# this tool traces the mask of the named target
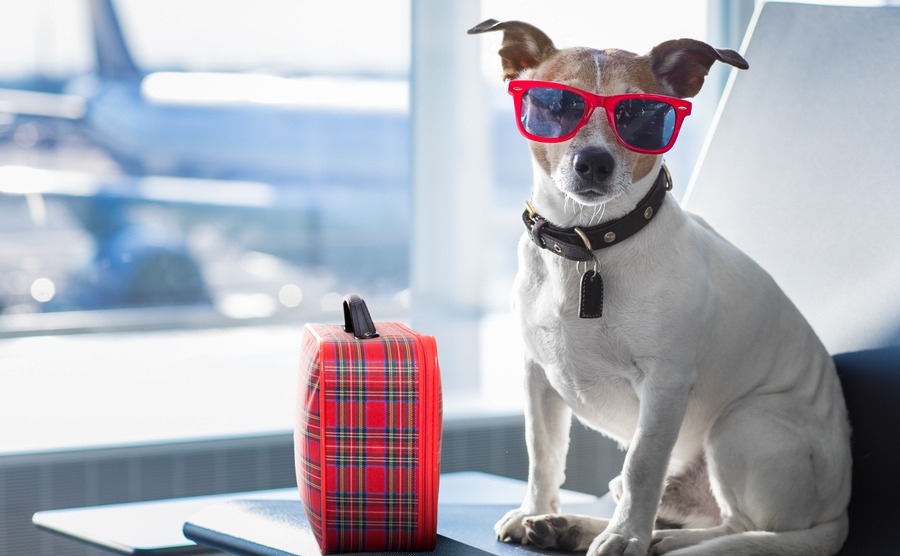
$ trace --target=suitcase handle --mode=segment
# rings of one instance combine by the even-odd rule
[[[375,327],[367,307],[363,299],[358,294],[348,294],[343,298],[344,326],[344,330],[353,334],[358,339],[366,339],[378,337]]]

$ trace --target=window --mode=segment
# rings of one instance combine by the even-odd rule
[[[143,374],[165,366],[164,378],[201,391],[205,378],[234,363],[233,350],[216,349],[217,341],[259,343],[260,330],[270,330],[268,346],[283,345],[281,359],[238,357],[251,379],[291,388],[295,328],[305,321],[338,321],[341,295],[355,290],[365,296],[377,320],[415,319],[416,292],[410,281],[415,226],[410,109],[411,22],[417,9],[430,4],[388,0],[222,2],[218,0],[8,0],[0,9],[12,32],[0,36],[3,51],[21,53],[0,61],[0,336],[27,336],[28,343],[0,339],[0,355],[24,373],[79,373],[90,382],[125,361],[117,372]],[[484,0],[448,36],[447,49],[471,48],[486,109],[484,136],[487,148],[479,158],[456,161],[488,184],[478,195],[491,203],[482,213],[490,255],[474,266],[476,282],[465,327],[439,331],[442,359],[470,351],[475,362],[463,372],[448,364],[447,395],[471,406],[476,391],[510,393],[508,399],[488,401],[493,408],[520,404],[518,342],[507,311],[523,200],[529,195],[531,176],[526,144],[516,130],[496,56],[500,35],[467,36],[464,31],[485,18],[529,20],[544,29],[559,46],[619,47],[643,53],[660,41],[679,36],[706,37],[707,1],[565,2],[548,11],[544,2]],[[687,184],[724,80],[712,78],[667,159],[680,191]],[[245,337],[231,332],[218,337],[210,330],[243,324],[264,325]],[[451,231],[441,230],[429,250],[440,253],[454,239]],[[49,339],[30,336],[91,331],[104,335]],[[453,307],[439,311],[431,323],[454,320]],[[83,386],[99,397],[115,382]],[[33,360],[50,345],[58,351],[43,364]],[[250,360],[280,367],[268,376]],[[457,264],[468,265],[476,256],[470,247]],[[464,140],[435,134],[444,146]],[[47,379],[34,376],[30,383],[37,389]],[[101,358],[86,355],[108,345]],[[125,383],[144,385],[145,376]],[[138,408],[130,418],[143,419]]]
[[[359,290],[381,320],[405,319],[408,303],[410,221],[408,131],[409,4],[404,0],[381,0],[223,2],[203,0],[5,0],[0,5],[2,59],[0,63],[0,421],[24,423],[0,437],[0,454],[282,431],[291,427],[297,328],[307,321],[332,322],[339,318],[341,294]],[[209,418],[226,406],[229,417]]]
[[[131,310],[135,324],[149,311],[176,326],[188,310],[209,325],[243,319],[316,318],[337,308],[341,292],[360,289],[389,314],[402,316],[407,297],[409,214],[407,75],[409,6],[405,1],[317,3],[268,0],[253,3],[190,1],[73,2],[69,0],[6,1],[0,8],[11,31],[0,38],[5,52],[23,53],[0,61],[0,239],[5,247],[0,254],[0,314],[7,330],[78,328],[78,319],[59,319],[61,313]],[[392,22],[392,32],[385,34],[366,22],[381,19]],[[335,10],[356,14],[353,18],[334,18]]]

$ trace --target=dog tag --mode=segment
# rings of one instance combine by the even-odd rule
[[[600,274],[593,270],[588,270],[582,275],[580,292],[579,315],[582,318],[598,318],[602,316],[603,300],[603,282]]]

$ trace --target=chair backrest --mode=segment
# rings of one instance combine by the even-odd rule
[[[768,3],[758,13],[744,52],[751,68],[735,75],[685,200],[686,208],[703,216],[716,229],[761,264],[774,277],[815,328],[830,352],[837,353],[900,344],[900,8],[858,8]]]
[[[766,3],[758,13],[744,53],[752,69],[735,75],[684,203],[767,269],[812,324],[837,362],[854,431],[853,446],[854,465],[850,536],[841,554],[898,554],[893,537],[900,491],[900,301],[900,8],[856,8]]]

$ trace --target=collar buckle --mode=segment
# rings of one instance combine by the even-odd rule
[[[588,237],[583,230],[579,227],[574,227],[573,229],[578,235],[584,243],[588,251],[593,252],[593,248],[591,243]]]
[[[526,218],[533,223],[538,214],[529,200],[525,200],[526,212]]]
[[[665,162],[662,162],[662,171],[664,172],[666,183],[666,190],[670,192],[673,188],[673,180],[670,172]]]

